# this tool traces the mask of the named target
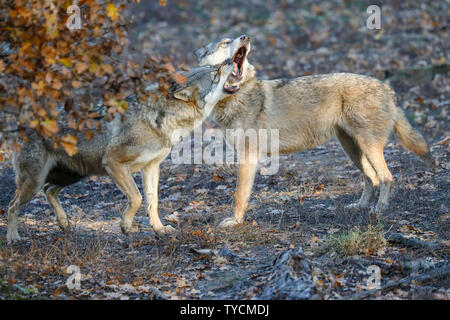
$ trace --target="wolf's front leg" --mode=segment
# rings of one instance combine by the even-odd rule
[[[132,223],[135,215],[142,203],[142,197],[136,184],[130,172],[128,165],[116,161],[114,157],[111,157],[107,155],[104,160],[104,164],[105,168],[108,173],[113,179],[116,184],[127,197],[128,199],[128,205],[125,211],[122,216],[121,225],[120,223],[121,229],[124,234],[128,234],[132,228]]]
[[[233,218],[227,218],[222,221],[219,225],[219,227],[227,227],[234,226],[243,222],[244,220],[244,215],[248,205],[248,202],[251,192],[254,181],[257,165],[257,163],[244,163],[239,166],[239,170],[235,200],[235,210]]]
[[[143,181],[146,199],[148,206],[147,210],[149,215],[150,225],[158,235],[169,233],[175,231],[175,229],[169,225],[163,225],[159,217],[158,212],[158,190],[159,174],[160,162],[154,161],[145,166],[142,170]]]

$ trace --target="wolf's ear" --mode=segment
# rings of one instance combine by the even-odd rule
[[[188,102],[192,100],[192,94],[193,96],[192,88],[188,87],[175,92],[174,91],[173,97],[179,100],[184,100],[182,101]]]
[[[197,58],[198,62],[202,61],[201,60],[205,55],[207,51],[206,47],[201,47],[203,48],[196,49],[194,52],[194,53]]]

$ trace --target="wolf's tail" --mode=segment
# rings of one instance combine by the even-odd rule
[[[401,109],[397,107],[397,117],[396,121],[394,125],[394,130],[395,134],[399,139],[401,144],[404,148],[413,152],[420,156],[426,165],[430,167],[433,165],[432,158],[429,149],[428,145],[423,136],[415,129],[412,126]]]

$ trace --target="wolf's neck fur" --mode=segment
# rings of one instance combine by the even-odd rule
[[[244,80],[240,85],[240,89],[237,93],[219,101],[214,108],[213,115],[215,120],[222,126],[226,128],[234,128],[236,124],[235,123],[242,113],[247,112],[258,112],[263,106],[264,101],[260,99],[256,99],[257,101],[256,106],[253,102],[251,106],[248,103],[250,95],[255,96],[255,93],[260,90],[260,82],[256,77],[256,72],[254,66],[248,63],[244,76]]]
[[[169,140],[175,130],[180,129],[191,131],[194,129],[194,125],[202,120],[208,115],[204,114],[206,109],[198,105],[193,101],[187,102],[169,97],[165,98],[162,94],[156,99],[152,98],[143,105],[137,116],[142,121],[144,121],[163,136],[166,136]]]

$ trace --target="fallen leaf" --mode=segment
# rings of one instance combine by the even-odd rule
[[[111,20],[116,21],[118,16],[117,8],[116,8],[114,3],[109,3],[106,8],[106,13],[109,18],[111,18]]]
[[[60,61],[58,62],[61,62],[64,66],[68,67],[72,67],[73,64],[72,63],[70,59],[68,58],[62,58],[58,60]]]

